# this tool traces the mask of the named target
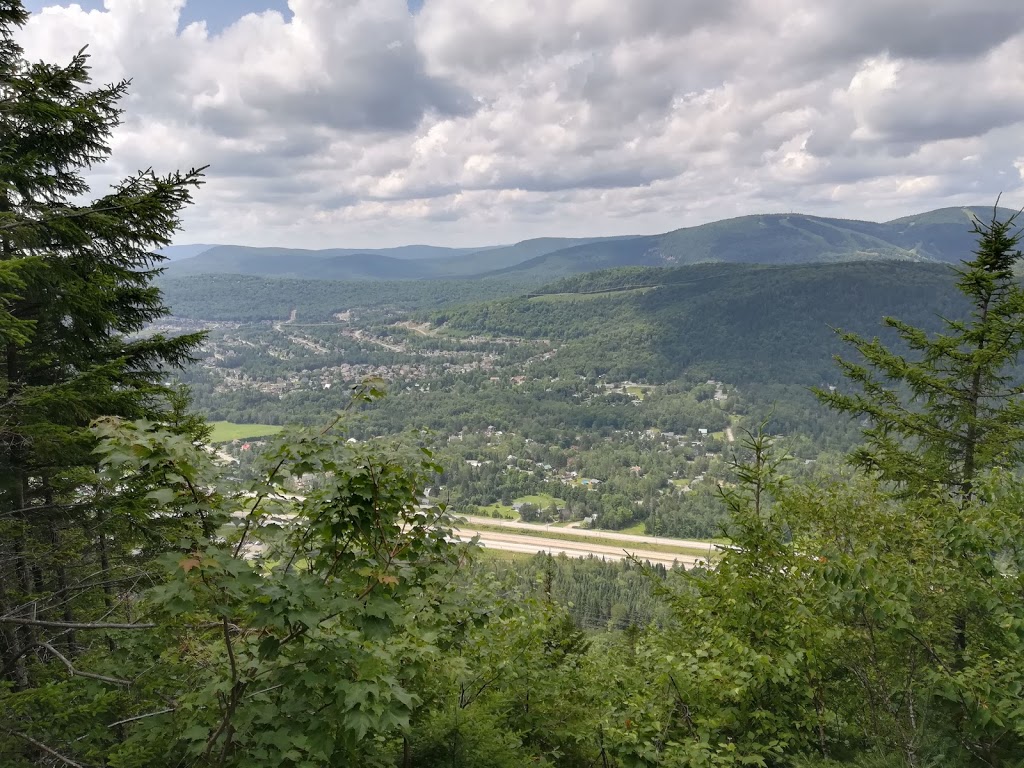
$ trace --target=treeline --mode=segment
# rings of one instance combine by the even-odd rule
[[[355,309],[376,313],[426,310],[475,301],[483,301],[520,293],[525,290],[522,283],[498,280],[349,281],[305,280],[226,274],[211,274],[182,277],[161,277],[158,284],[173,315],[202,320],[251,322],[287,320],[295,308],[299,322],[331,322],[334,314]]]
[[[634,563],[628,560],[610,561],[598,558],[571,558],[561,555],[538,554],[528,559],[508,558],[497,552],[490,556],[482,556],[476,567],[496,574],[508,588],[519,594],[527,594],[564,606],[578,627],[592,631],[639,629],[665,621],[668,617],[665,607],[655,595],[656,587],[667,578],[665,565]]]

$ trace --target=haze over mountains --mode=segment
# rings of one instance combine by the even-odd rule
[[[800,214],[771,214],[744,216],[654,235],[631,237],[563,238],[532,239],[510,245],[475,248],[451,248],[417,245],[380,249],[337,248],[317,250],[220,245],[172,246],[164,251],[172,260],[166,272],[168,277],[218,273],[320,280],[410,280],[467,278],[480,279],[495,278],[533,283],[603,269],[631,266],[678,266],[703,263],[787,264],[887,260],[955,263],[965,257],[972,249],[971,216],[989,219],[993,208],[980,206],[968,208],[946,208],[882,223],[818,217]],[[1002,217],[1012,212],[1000,210]]]

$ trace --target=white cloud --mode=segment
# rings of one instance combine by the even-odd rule
[[[107,0],[103,13],[56,7],[34,16],[20,37],[31,57],[62,61],[88,42],[97,81],[134,78],[124,123],[115,136],[113,161],[94,178],[98,185],[150,164],[165,169],[211,163],[209,181],[187,217],[183,240],[314,246],[395,244],[416,241],[459,244],[502,242],[546,234],[582,235],[658,231],[732,215],[780,209],[885,219],[941,205],[991,202],[1000,191],[1011,205],[1024,195],[1019,140],[1024,124],[1024,6],[1019,0],[907,0],[895,8],[889,0],[732,0],[710,3],[699,0],[564,0],[428,0],[419,15],[408,14],[405,0],[290,0],[291,21],[274,12],[250,14],[214,36],[200,23],[177,30],[183,0]]]

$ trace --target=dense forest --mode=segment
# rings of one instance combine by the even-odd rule
[[[436,338],[418,319],[304,329],[273,314],[257,329],[231,324],[179,334],[158,283],[161,259],[204,172],[139,173],[92,200],[83,174],[107,158],[128,82],[93,88],[84,50],[65,64],[28,64],[13,35],[28,17],[19,0],[0,0],[0,175],[0,765],[80,768],[393,766],[623,768],[646,766],[975,767],[1019,764],[1024,750],[1024,483],[1024,398],[1018,358],[1024,346],[1024,292],[1018,282],[1020,231],[997,210],[971,224],[972,247],[956,269],[912,264],[713,268],[703,272],[637,272],[580,279],[539,295],[456,309],[420,304],[435,322],[490,330]],[[679,523],[664,515],[665,485],[688,484],[693,522],[710,499],[720,505],[727,543],[689,571],[630,560],[504,557],[457,538],[455,509],[431,490],[461,474],[481,504],[491,482],[489,451],[525,483],[549,482],[540,472],[608,473],[608,510],[631,516],[639,493],[656,527]],[[283,432],[237,465],[211,444],[211,430],[180,383],[194,377],[196,401],[255,388],[235,356],[261,345],[267,352],[266,407],[299,392],[331,392],[333,408],[307,410],[304,428]],[[815,402],[860,434],[845,464],[798,460],[800,445],[771,434],[771,415],[744,393],[763,374],[780,389],[813,379]],[[477,463],[445,466],[435,440],[402,407],[448,397],[436,372],[463,396],[508,417],[540,401],[531,430],[553,429],[548,442],[484,425],[445,436]],[[837,338],[807,322],[828,319],[802,296],[853,297],[864,314],[903,311],[878,338],[841,311]],[[320,357],[359,381],[339,395],[309,364]],[[708,379],[700,339],[736,349]],[[566,486],[564,502],[587,505],[590,492]],[[389,287],[394,303],[423,301],[423,295]],[[705,491],[695,480],[717,467],[719,483]],[[643,443],[650,466],[628,466]],[[388,369],[393,396],[387,394],[374,368]],[[196,370],[195,361],[207,354],[223,365]],[[616,381],[601,376],[641,374],[647,381]],[[691,468],[686,479],[669,475],[673,465]],[[840,351],[832,374],[820,360]],[[560,364],[554,342],[571,350]]]
[[[524,284],[505,281],[394,281],[363,282],[270,278],[231,274],[205,274],[200,276],[177,277],[161,276],[157,282],[168,304],[177,316],[205,320],[223,320],[253,322],[287,319],[293,309],[297,309],[298,319],[304,322],[331,321],[335,314],[354,306],[372,306],[379,313],[432,309],[520,294]]]
[[[561,366],[572,355],[579,373],[605,373],[612,377],[666,381],[696,367],[735,383],[818,384],[836,379],[831,358],[842,344],[831,329],[837,327],[868,334],[880,332],[880,317],[896,314],[929,330],[938,330],[941,317],[961,317],[966,308],[955,289],[952,268],[946,265],[893,262],[856,262],[847,264],[768,267],[752,265],[707,265],[667,269],[632,269],[590,273],[547,286],[533,294],[435,312],[429,319],[456,329],[533,338],[556,338],[568,342],[558,358]]]

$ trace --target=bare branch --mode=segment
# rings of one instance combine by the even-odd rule
[[[43,642],[38,645],[47,649],[65,665],[70,675],[87,678],[120,685],[130,686],[132,682],[125,679],[111,677],[94,673],[82,671],[75,668],[70,660],[68,659],[49,643]]]
[[[85,623],[50,621],[8,616],[0,616],[0,624],[10,624],[30,626],[37,626],[61,629],[84,630],[102,630],[107,629],[116,630],[152,629],[158,625],[151,623],[111,623],[103,622]]]
[[[135,716],[116,721],[108,725],[107,728],[112,728],[144,719],[170,713],[175,712],[177,708],[169,707],[164,709]]]
[[[86,766],[71,759],[65,756],[43,743],[21,732],[7,729],[5,727],[4,731],[11,735],[21,739],[29,743],[58,760],[62,763],[73,768],[86,768]]]

